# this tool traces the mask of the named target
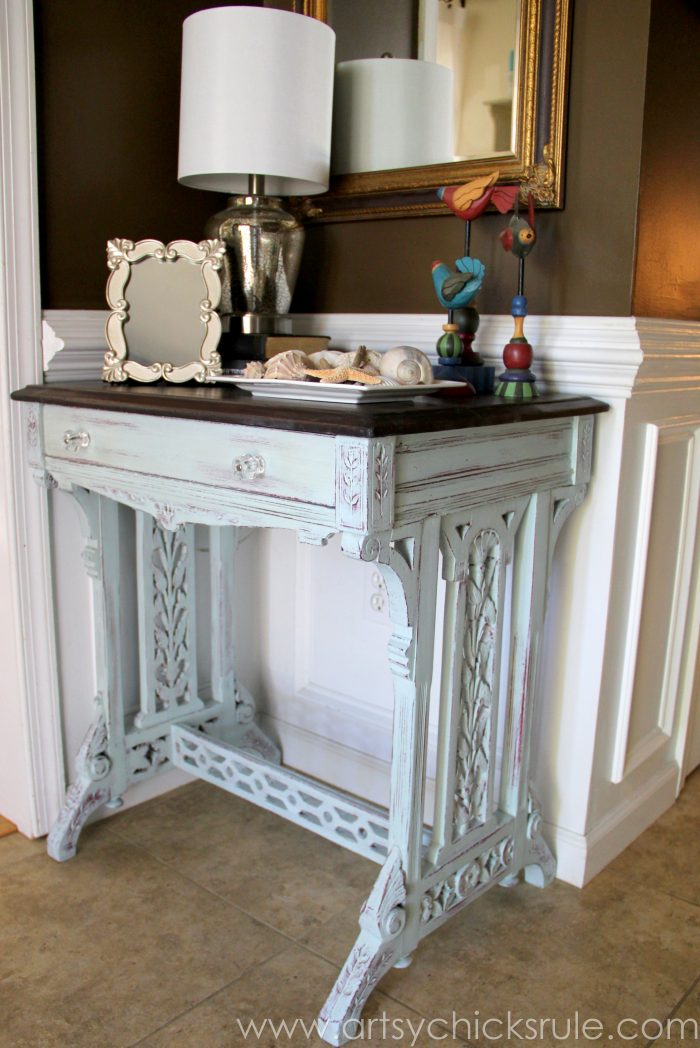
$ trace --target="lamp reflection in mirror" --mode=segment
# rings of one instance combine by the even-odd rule
[[[188,17],[183,24],[183,40],[178,181],[187,186],[234,194],[224,210],[214,215],[205,228],[207,236],[221,238],[226,244],[221,311],[224,331],[254,335],[289,331],[287,318],[299,266],[304,232],[297,220],[283,209],[279,196],[308,196],[326,191],[329,177],[335,35],[330,27],[313,18],[280,10],[239,6],[202,10]]]
[[[454,159],[453,143],[453,76],[451,70],[436,63],[388,56],[380,58],[367,58],[339,62],[336,68],[333,128],[332,170],[334,174],[402,168],[426,164],[449,163]]]

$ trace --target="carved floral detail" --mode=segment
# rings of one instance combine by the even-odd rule
[[[496,531],[486,528],[475,536],[470,547],[468,561],[466,612],[461,689],[461,705],[458,740],[455,791],[454,829],[456,838],[462,836],[477,822],[484,821],[488,778],[492,696],[498,612],[497,606],[501,555],[500,539]]]
[[[406,921],[406,915],[403,906],[406,900],[405,878],[401,861],[401,852],[395,847],[389,852],[371,892],[362,909],[360,917],[360,924],[363,929],[379,936],[384,940],[394,938],[402,931]]]
[[[189,670],[189,625],[187,577],[188,551],[183,527],[171,533],[158,526],[154,520],[152,537],[153,541],[152,564],[153,569],[154,635],[154,668],[156,705],[158,710],[167,710],[173,705],[181,705],[191,701],[191,692]]]
[[[390,484],[391,458],[388,452],[385,444],[376,445],[374,461],[374,497],[379,505],[381,513],[390,489]]]
[[[30,449],[36,449],[38,445],[39,435],[39,429],[38,418],[36,412],[33,408],[30,408],[27,414],[27,444]]]
[[[527,201],[528,194],[532,194],[535,201],[543,206],[551,206],[555,203],[556,173],[551,144],[547,143],[542,149],[543,162],[529,166],[526,170],[520,192],[521,200]]]
[[[147,742],[135,744],[128,752],[127,758],[130,775],[137,779],[149,776],[157,771],[170,762],[169,753],[169,733]]]
[[[356,446],[344,446],[341,453],[341,498],[354,512],[360,504],[361,498],[362,462],[362,456],[361,449]]]
[[[443,880],[438,882],[425,892],[421,900],[421,922],[425,924],[466,903],[470,897],[508,869],[513,857],[514,845],[513,838],[508,836],[491,848],[487,850]]]

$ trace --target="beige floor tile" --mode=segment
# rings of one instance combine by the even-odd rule
[[[515,1018],[558,1019],[555,1031],[550,1026],[535,1043],[544,1046],[561,1044],[554,1035],[566,1032],[566,1019],[573,1016],[600,1018],[612,1032],[617,1021],[630,1017],[640,1020],[667,1015],[700,967],[700,908],[652,890],[627,886],[616,877],[603,874],[582,891],[558,882],[543,891],[524,885],[511,890],[493,890],[421,943],[410,969],[390,971],[381,982],[382,991],[424,1014],[448,1019],[453,1012],[472,1024],[457,1026],[458,1033],[480,1045],[494,1043],[476,1032],[476,1017],[507,1020],[508,1009]],[[311,931],[304,941],[335,964],[343,961],[357,933],[357,915],[348,909],[338,920]],[[496,1042],[503,1045],[528,1043],[515,1037]],[[643,1045],[649,1038],[640,1037],[620,1044]],[[494,1023],[486,1032],[499,1032],[504,1028]],[[518,1031],[528,1032],[523,1023]]]
[[[659,1036],[653,1043],[660,1048],[688,1048],[689,1045],[700,1044],[700,978],[678,1009],[673,1014],[664,1024]],[[649,1027],[651,1034],[656,1035],[656,1030],[653,1025]]]
[[[0,872],[0,924],[2,943],[0,954],[0,1046],[6,1048],[117,1048],[132,1043],[287,945],[286,940],[167,868],[140,850],[116,838],[103,823],[85,830],[77,858],[63,865],[38,856],[9,865]]]
[[[644,883],[683,899],[700,905],[700,768],[688,780],[676,803],[649,829],[620,855],[608,868],[638,884]]]
[[[207,784],[195,784],[177,791],[163,803],[145,805],[110,820],[110,828],[126,840],[144,846],[150,853],[203,886],[222,895],[252,915],[296,938],[309,928],[324,923],[352,903],[358,912],[378,873],[378,866],[248,803]]]
[[[319,1048],[325,1044],[311,1026],[321,1008],[337,974],[335,967],[298,947],[294,946],[245,975],[188,1013],[147,1038],[139,1048],[241,1048],[247,1045],[258,1048]],[[416,1012],[375,992],[368,1002],[363,1014],[364,1028],[351,1028],[352,1044],[411,1046],[418,1048],[440,1045],[450,1048],[464,1043],[453,1039],[445,1029],[436,1025],[431,1030]],[[288,1022],[288,1032],[259,1027],[267,1019],[274,1023]],[[299,1024],[292,1034],[291,1027],[296,1018],[304,1021],[307,1033]],[[258,1025],[258,1034],[247,1026],[252,1020]]]
[[[431,1006],[439,1011],[451,1008],[466,1016],[478,1009],[481,1016],[505,1017],[509,1008],[513,1015],[536,1018],[597,1017],[610,1029],[627,1016],[639,1019],[667,1014],[700,963],[700,909],[648,889],[621,887],[617,879],[601,877],[582,891],[557,882],[544,892],[524,885],[510,892],[501,890],[483,897],[461,919],[445,926],[422,944],[410,969],[388,974],[381,988],[422,1012]],[[545,1047],[558,1043],[550,1028],[538,1043]],[[489,1040],[471,1035],[477,1045]]]
[[[36,839],[28,839],[18,832],[0,838],[0,871],[13,864],[31,857],[45,854],[46,846],[46,838]]]

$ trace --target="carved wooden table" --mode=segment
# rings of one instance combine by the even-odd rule
[[[560,527],[584,496],[591,466],[594,414],[606,407],[589,399],[546,398],[514,405],[486,397],[467,401],[428,396],[410,406],[324,407],[255,399],[225,387],[105,387],[101,382],[29,387],[13,395],[24,403],[30,462],[42,482],[72,491],[84,514],[84,560],[93,582],[98,674],[95,718],[77,758],[77,776],[49,838],[49,854],[60,861],[72,857],[86,817],[102,805],[118,806],[127,786],[175,765],[379,863],[380,871],[360,915],[360,934],[321,1013],[329,1044],[345,1043],[372,989],[390,967],[406,965],[417,943],[490,887],[519,877],[542,886],[554,877],[555,861],[540,834],[541,816],[528,781],[529,746],[548,570]],[[239,528],[276,527],[295,529],[304,542],[322,543],[338,532],[348,556],[376,562],[386,581],[393,629],[389,652],[395,695],[390,805],[388,812],[284,768],[276,743],[255,723],[255,702],[237,680],[233,618],[234,558]],[[434,647],[436,589],[440,564],[446,587],[436,798],[432,830],[423,826],[428,706]],[[196,654],[194,524],[209,526],[207,577],[211,647],[207,683]],[[136,581],[130,561],[125,526],[135,544]]]

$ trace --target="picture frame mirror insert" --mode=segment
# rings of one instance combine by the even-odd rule
[[[111,271],[107,284],[106,298],[111,311],[106,324],[107,351],[105,355],[102,376],[105,381],[120,382],[132,379],[142,382],[152,382],[162,379],[175,383],[216,378],[222,372],[221,359],[217,349],[221,334],[221,320],[216,310],[221,298],[220,270],[225,250],[224,242],[217,239],[194,242],[179,239],[166,244],[154,239],[144,239],[135,243],[126,239],[113,239],[107,245],[107,265]]]

